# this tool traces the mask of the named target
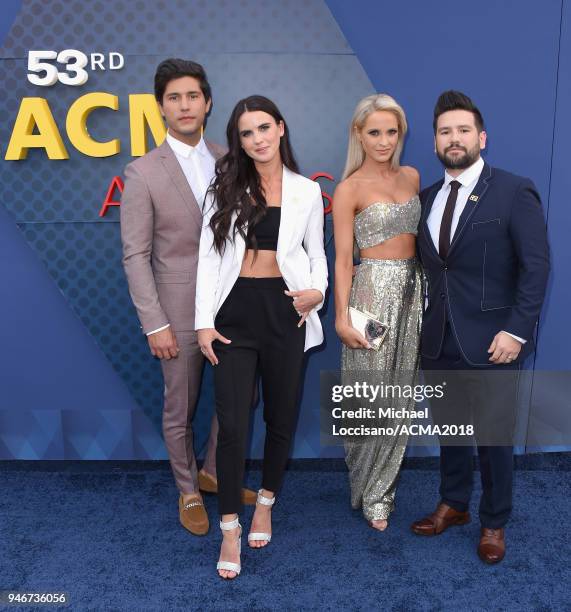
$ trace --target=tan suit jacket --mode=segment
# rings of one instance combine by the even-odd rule
[[[144,334],[170,323],[174,331],[194,331],[196,278],[202,221],[202,202],[198,203],[172,149],[166,142],[130,164],[125,169],[126,182],[120,205],[121,233],[123,245],[123,263],[128,282],[130,294],[137,311]],[[205,140],[208,149],[216,160],[226,152],[218,145]]]

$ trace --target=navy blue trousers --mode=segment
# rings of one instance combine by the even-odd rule
[[[478,368],[471,366],[464,360],[451,329],[447,323],[441,356],[437,359],[422,358],[422,365],[427,384],[440,384],[445,377],[446,383],[444,396],[440,399],[431,398],[430,403],[433,422],[441,426],[453,424],[465,426],[472,423],[475,431],[473,437],[442,435],[440,439],[440,500],[458,511],[467,511],[473,487],[474,443],[476,443],[479,458],[482,492],[479,508],[479,516],[482,527],[497,529],[505,526],[510,516],[512,507],[513,463],[513,436],[517,403],[517,386],[519,374],[519,364],[501,364],[486,368]]]

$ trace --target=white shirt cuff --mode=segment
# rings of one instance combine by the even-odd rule
[[[170,328],[170,324],[167,324],[163,326],[154,330],[150,331],[146,333],[146,336],[148,336],[163,330],[168,328],[169,326]]]
[[[510,336],[521,343],[524,344],[528,341],[524,339],[504,330],[502,330],[502,331]]]

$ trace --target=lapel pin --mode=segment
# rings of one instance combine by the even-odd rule
[[[469,200],[474,202],[478,202],[479,198],[479,196],[475,195],[471,195],[469,198]]]

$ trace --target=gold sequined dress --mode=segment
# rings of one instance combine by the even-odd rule
[[[414,385],[419,363],[419,346],[422,309],[422,276],[420,266],[416,258],[400,260],[362,259],[353,281],[349,304],[362,311],[366,311],[389,325],[389,331],[379,351],[342,347],[342,377],[344,384],[353,384],[357,381],[380,385]],[[408,439],[407,435],[383,434],[345,438],[346,461],[349,471],[352,508],[362,507],[366,520],[387,519],[393,509],[397,482]],[[369,206],[356,215],[354,225],[355,238],[360,249],[371,247],[403,233],[416,234],[420,217],[420,202],[417,195],[404,204],[377,202]],[[373,421],[367,419],[367,424],[386,429],[410,423],[410,417],[376,416]],[[414,410],[414,398],[398,397],[399,393],[394,394],[383,403],[383,408]]]

